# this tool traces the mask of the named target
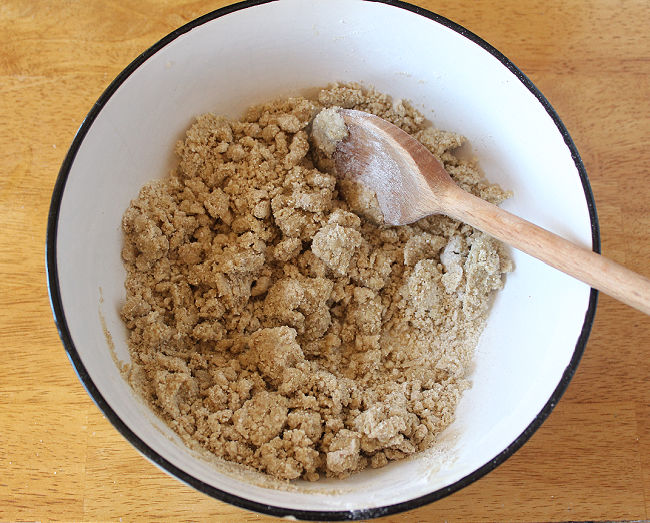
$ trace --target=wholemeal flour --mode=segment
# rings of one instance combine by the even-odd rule
[[[343,477],[369,466],[378,467],[433,446],[442,430],[452,422],[457,401],[468,386],[467,376],[473,352],[485,323],[490,295],[503,286],[502,276],[512,265],[498,241],[444,216],[430,216],[409,226],[385,227],[373,194],[351,181],[336,179],[329,159],[310,144],[310,124],[321,109],[336,106],[371,112],[401,127],[431,150],[461,187],[495,204],[508,196],[501,189],[482,180],[476,165],[453,155],[464,140],[460,135],[431,128],[410,104],[356,85],[334,85],[323,89],[316,100],[292,98],[250,108],[240,121],[207,114],[198,117],[176,149],[180,162],[170,177],[145,185],[123,216],[127,297],[121,315],[130,332],[130,383],[166,423],[188,443],[199,445],[220,458],[252,467],[280,479]]]

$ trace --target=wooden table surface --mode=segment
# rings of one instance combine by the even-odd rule
[[[163,473],[138,454],[106,420],[84,390],[66,356],[55,329],[47,297],[44,252],[47,212],[58,169],[79,125],[104,88],[138,54],[178,26],[230,2],[215,0],[2,0],[0,8],[0,400],[0,520],[200,520],[247,521],[273,520],[215,501]],[[498,48],[526,73],[556,108],[578,146],[591,181],[601,224],[603,253],[637,271],[650,276],[650,146],[650,3],[646,0],[453,0],[422,0],[414,2],[460,23]],[[502,466],[468,487],[432,505],[385,519],[389,521],[484,521],[641,520],[650,518],[650,318],[601,294],[594,327],[579,369],[561,402],[528,443]]]

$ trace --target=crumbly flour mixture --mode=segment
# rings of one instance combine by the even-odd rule
[[[292,98],[250,108],[243,119],[235,121],[210,114],[200,115],[177,146],[179,165],[169,178],[146,184],[123,216],[127,298],[121,314],[130,332],[130,382],[149,404],[190,446],[204,448],[223,459],[249,466],[280,479],[342,477],[367,467],[379,467],[435,445],[437,435],[453,420],[455,407],[464,389],[472,354],[482,330],[491,293],[503,287],[502,275],[512,267],[500,244],[472,228],[441,216],[428,217],[410,226],[385,227],[373,194],[352,182],[334,177],[330,161],[310,144],[310,124],[321,109],[337,106],[375,113],[412,134],[435,154],[464,189],[497,204],[507,196],[500,188],[482,181],[477,166],[452,154],[464,141],[460,135],[427,127],[422,116],[407,103],[357,85],[334,85],[320,91],[317,100]]]

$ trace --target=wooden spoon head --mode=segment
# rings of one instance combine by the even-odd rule
[[[339,111],[348,129],[349,136],[338,144],[333,156],[339,176],[345,177],[361,183],[375,192],[386,223],[392,225],[402,225],[412,223],[428,215],[444,212],[443,202],[440,196],[449,186],[456,186],[438,160],[419,142],[396,126],[374,115],[360,111],[343,109]]]

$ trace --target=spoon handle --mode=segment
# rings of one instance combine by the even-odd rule
[[[438,204],[442,204],[444,213],[451,217],[464,222],[524,252],[612,297],[645,313],[650,315],[650,279],[634,272],[607,258],[588,249],[579,246],[557,235],[512,214],[465,191],[455,185]]]

